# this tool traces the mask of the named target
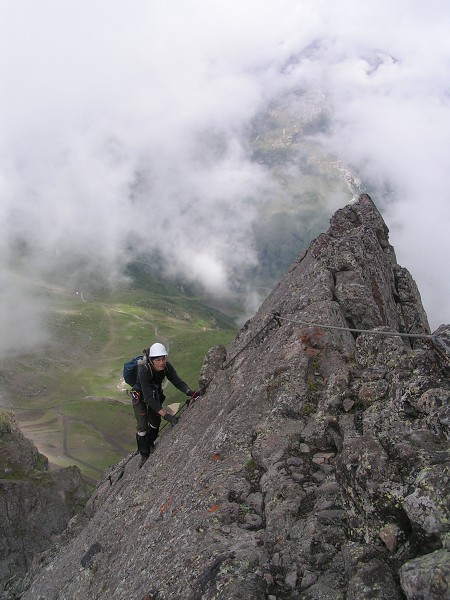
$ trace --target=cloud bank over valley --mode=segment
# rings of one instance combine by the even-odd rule
[[[157,261],[164,275],[180,277],[219,297],[243,289],[261,260],[262,232],[273,231],[273,216],[283,212],[298,221],[297,230],[301,242],[327,222],[334,210],[352,200],[352,189],[345,184],[345,174],[352,173],[354,186],[369,191],[386,219],[399,264],[408,268],[418,284],[433,328],[448,319],[449,278],[445,276],[449,252],[449,169],[450,110],[448,75],[450,64],[450,5],[443,1],[372,1],[278,0],[210,3],[205,0],[177,0],[167,3],[84,0],[44,0],[40,2],[3,0],[1,7],[0,184],[1,261],[0,324],[3,332],[0,355],[13,349],[28,330],[32,345],[45,340],[44,310],[32,295],[37,277],[58,272],[75,287],[88,272],[100,272],[107,283],[121,282],[126,265],[138,256]],[[21,322],[20,338],[13,323]]]

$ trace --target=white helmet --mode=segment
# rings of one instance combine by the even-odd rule
[[[149,357],[152,358],[163,356],[167,356],[169,354],[168,353],[164,345],[160,343],[155,343],[150,347],[149,352]]]

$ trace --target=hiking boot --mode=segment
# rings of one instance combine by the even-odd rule
[[[140,469],[145,463],[149,457],[149,455],[144,455],[143,453],[140,457],[140,460],[138,464],[138,468]]]
[[[138,467],[139,469],[142,467],[149,457],[149,455],[153,453],[155,449],[155,447],[153,443],[150,443],[148,450],[149,450],[149,454],[141,454],[139,463]]]

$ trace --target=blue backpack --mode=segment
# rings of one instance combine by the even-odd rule
[[[131,359],[131,360],[125,363],[123,367],[123,377],[125,381],[128,385],[133,386],[136,384],[138,371],[138,362],[144,358],[144,355],[140,355]]]

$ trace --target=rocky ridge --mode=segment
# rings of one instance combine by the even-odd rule
[[[397,264],[386,225],[369,196],[365,196],[335,213],[328,232],[320,235],[296,261],[228,349],[216,347],[207,355],[199,382],[208,384],[207,394],[184,412],[177,427],[166,431],[141,471],[132,455],[105,474],[90,499],[83,516],[28,575],[22,600],[77,600],[256,599],[279,600],[448,599],[450,586],[450,449],[449,368],[450,326],[444,324],[431,336],[419,292],[409,272]]]
[[[82,509],[89,495],[87,486],[83,483],[80,470],[75,466],[50,472],[47,458],[39,452],[32,442],[23,436],[12,413],[1,410],[0,416],[0,597],[16,597],[16,590],[21,588],[20,580],[32,566],[33,557],[49,549],[57,537],[66,529],[71,518]]]

